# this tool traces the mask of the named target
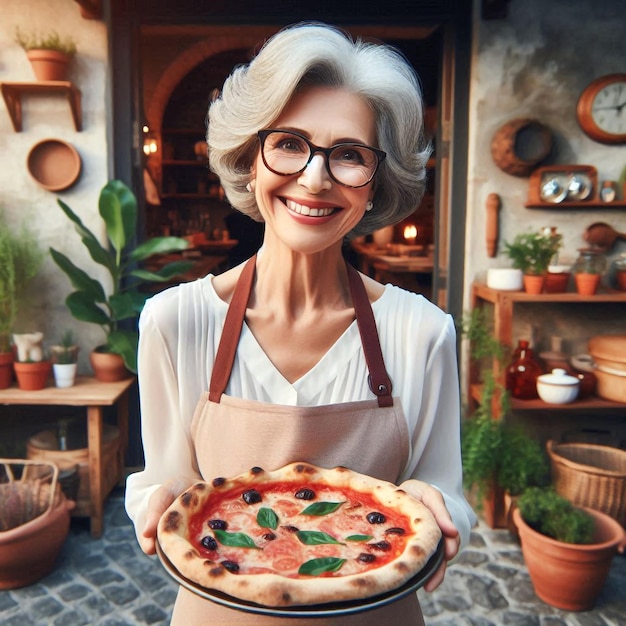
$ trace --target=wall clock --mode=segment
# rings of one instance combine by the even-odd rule
[[[600,77],[590,83],[584,90],[579,98],[576,111],[578,123],[584,132],[595,141],[608,144],[626,144],[626,74],[618,73]]]

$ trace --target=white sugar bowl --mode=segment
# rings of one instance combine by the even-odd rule
[[[565,369],[556,368],[550,373],[541,375],[537,379],[537,390],[540,398],[545,402],[551,404],[566,404],[575,400],[578,396],[580,383],[579,379],[568,374]]]

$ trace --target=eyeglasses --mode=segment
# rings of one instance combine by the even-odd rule
[[[262,158],[266,167],[275,174],[286,176],[297,174],[303,171],[311,161],[315,153],[321,152],[325,157],[325,163],[329,176],[336,182],[347,187],[356,188],[365,186],[372,180],[379,166],[387,155],[384,151],[357,143],[342,143],[326,148],[314,145],[304,136],[296,132],[277,129],[267,129],[257,132],[260,140]]]

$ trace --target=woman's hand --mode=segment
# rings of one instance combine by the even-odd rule
[[[149,500],[145,524],[139,541],[141,549],[148,555],[154,555],[156,551],[155,543],[158,523],[161,517],[166,510],[178,496],[190,486],[195,481],[185,478],[173,479],[162,485],[153,493]]]
[[[400,485],[406,492],[424,504],[432,513],[442,532],[444,541],[444,560],[438,569],[425,585],[424,590],[428,592],[434,591],[443,581],[448,561],[452,559],[458,552],[460,541],[459,533],[453,523],[446,506],[443,497],[439,491],[425,482],[410,479]]]

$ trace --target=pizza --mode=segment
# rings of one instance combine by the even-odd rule
[[[257,467],[232,479],[216,478],[211,482],[198,482],[178,497],[161,517],[156,531],[160,549],[180,574],[203,588],[219,591],[239,599],[270,607],[298,606],[363,599],[397,589],[419,572],[435,552],[441,538],[441,532],[429,509],[395,485],[340,467],[325,469],[301,461],[270,472]]]

